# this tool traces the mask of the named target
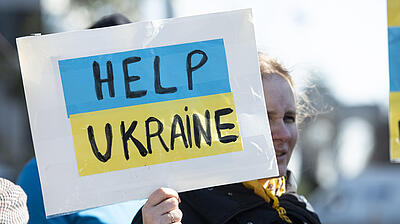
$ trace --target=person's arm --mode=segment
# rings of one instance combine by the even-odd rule
[[[20,185],[25,192],[28,198],[27,201],[27,205],[29,213],[29,219],[28,224],[34,224],[38,223],[47,224],[67,224],[66,216],[63,216],[47,219],[46,218],[44,207],[40,182],[36,160],[34,157],[33,159],[28,162],[18,177],[17,184]]]

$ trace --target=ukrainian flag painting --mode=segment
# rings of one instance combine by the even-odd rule
[[[392,162],[400,162],[400,96],[400,0],[388,0],[387,4],[388,16],[388,39],[389,61],[390,85],[390,92],[389,99],[390,105],[389,109],[390,117],[389,116],[390,124],[390,140],[391,154],[390,152]]]
[[[58,61],[67,114],[70,121],[79,175],[84,176],[113,171],[228,153],[243,150],[234,102],[229,79],[229,74],[223,38],[173,45],[62,60]]]

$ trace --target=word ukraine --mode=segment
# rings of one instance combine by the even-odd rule
[[[243,150],[239,130],[233,97],[230,87],[224,44],[222,39],[151,48],[63,60],[58,61],[63,88],[67,112],[70,119],[77,163],[80,176],[151,165],[234,152]]]

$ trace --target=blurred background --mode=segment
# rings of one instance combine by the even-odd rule
[[[298,181],[300,193],[304,194],[312,203],[323,223],[400,223],[400,214],[397,210],[400,206],[400,166],[389,162],[388,98],[389,92],[389,77],[388,70],[386,0],[341,0],[329,1],[307,0],[289,0],[285,1],[269,0],[204,0],[200,1],[190,0],[20,0],[0,0],[0,126],[0,176],[15,181],[24,165],[34,154],[16,49],[15,38],[36,33],[46,34],[50,33],[84,29],[103,16],[118,12],[123,14],[133,21],[161,19],[244,8],[253,8],[257,47],[284,64],[291,72],[298,90],[300,103],[308,102],[309,115],[301,125],[299,142],[289,167],[293,170]]]

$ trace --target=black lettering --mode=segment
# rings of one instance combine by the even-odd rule
[[[200,50],[194,50],[187,55],[187,59],[186,66],[188,82],[188,89],[191,90],[193,89],[193,84],[192,73],[198,69],[202,66],[207,62],[208,58],[205,52]],[[192,67],[192,56],[195,54],[201,54],[202,56],[201,60],[200,61],[196,66]]]
[[[107,78],[105,79],[101,79],[100,76],[100,67],[98,62],[94,61],[93,64],[93,73],[95,84],[95,86],[96,96],[98,100],[102,100],[103,98],[102,87],[102,83],[106,83],[108,84],[109,96],[111,97],[115,97],[114,83],[113,80],[113,72],[112,65],[111,61],[107,61],[106,66],[107,64]]]
[[[130,138],[137,148],[139,152],[142,157],[145,157],[148,153],[146,149],[141,142],[134,137],[133,136],[132,134],[136,127],[138,122],[137,121],[133,121],[126,132],[125,133],[125,128],[124,121],[121,121],[120,129],[121,133],[124,150],[125,159],[128,160],[129,158],[129,154],[128,147],[127,143]]]
[[[130,57],[125,59],[124,59],[122,65],[123,63],[123,71],[124,75],[125,85],[126,98],[137,98],[146,95],[147,91],[147,90],[132,91],[130,88],[130,82],[134,82],[135,81],[140,80],[140,76],[129,76],[128,71],[128,64],[139,62],[142,59],[139,57]]]
[[[159,56],[155,56],[154,63],[154,70],[155,82],[154,84],[155,88],[155,92],[159,94],[173,93],[177,91],[177,89],[178,88],[174,87],[165,88],[161,86],[160,75],[160,58]]]
[[[192,143],[191,128],[189,115],[186,115],[186,121],[187,137],[190,149],[191,147],[192,149]],[[186,111],[188,111],[188,107],[186,105],[184,109]]]
[[[97,159],[102,162],[106,162],[110,159],[111,155],[112,139],[112,129],[110,124],[108,122],[105,127],[105,131],[107,144],[107,149],[105,154],[103,155],[100,153],[97,147],[95,140],[94,134],[93,127],[89,125],[87,129],[88,133],[88,137],[91,145],[92,151]]]
[[[184,126],[181,117],[177,114],[175,114],[174,117],[171,127],[171,140],[170,149],[173,150],[174,148],[175,138],[180,137],[182,137],[183,142],[185,146],[185,148],[188,148],[187,140],[185,134],[184,130]],[[179,124],[180,132],[178,135],[176,132],[176,127],[177,123]]]
[[[193,119],[194,133],[195,143],[198,148],[200,148],[201,137],[200,134],[202,135],[208,145],[211,146],[211,137],[210,118],[210,114],[208,110],[205,111],[206,127],[206,132],[204,129],[202,125],[201,124],[199,116],[197,114],[193,114]]]
[[[399,134],[400,137],[400,119],[398,122]]]
[[[159,139],[166,152],[170,151],[169,150],[162,138],[161,135],[162,132],[164,128],[162,122],[157,119],[158,118],[153,117],[149,117],[145,122],[146,129],[147,145],[148,152],[151,154],[152,152],[151,142],[151,138],[154,137],[158,136]],[[154,133],[150,134],[150,122],[156,122],[158,126],[158,130]]]
[[[220,122],[220,118],[221,116],[229,114],[233,112],[234,111],[230,108],[226,108],[222,109],[215,111],[215,119],[217,134],[220,142],[223,143],[227,143],[234,142],[237,140],[238,136],[236,135],[229,135],[222,137],[221,134],[221,130],[226,129],[232,129],[236,126],[234,124],[230,123],[225,123],[221,124]]]

